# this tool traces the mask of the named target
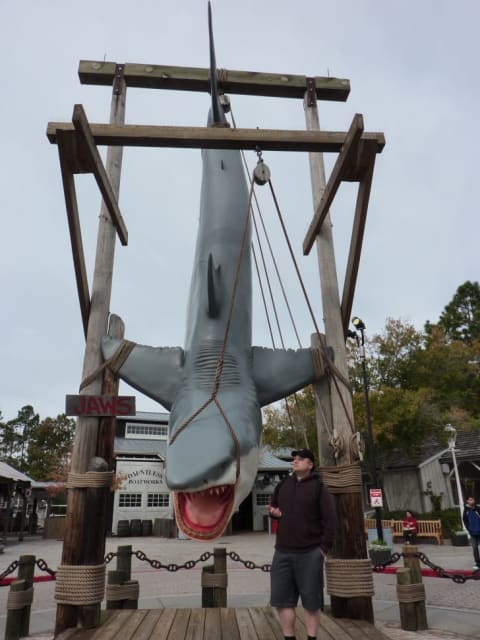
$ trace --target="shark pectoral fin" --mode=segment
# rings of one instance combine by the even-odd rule
[[[210,252],[208,259],[208,272],[207,276],[208,290],[208,315],[213,318],[218,316],[220,308],[219,276],[220,267],[215,268],[212,254]]]
[[[180,347],[170,348],[152,347],[141,345],[136,345],[121,367],[118,373],[120,378],[138,390],[162,404],[166,409],[170,410],[183,374],[184,351]],[[102,351],[105,359],[110,358],[122,343],[123,341],[106,336],[102,340]]]
[[[252,347],[252,361],[253,377],[256,388],[260,406],[265,406],[309,385],[321,378],[325,374],[319,350],[310,348],[294,350],[272,349],[257,347]]]

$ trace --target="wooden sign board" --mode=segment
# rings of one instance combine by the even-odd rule
[[[132,416],[136,414],[136,400],[135,396],[124,396],[102,395],[97,396],[91,395],[66,395],[65,412],[67,416]]]

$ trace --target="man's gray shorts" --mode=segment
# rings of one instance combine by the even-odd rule
[[[304,608],[309,611],[315,611],[323,608],[323,568],[324,558],[319,547],[305,553],[287,553],[275,550],[271,568],[271,606],[283,608],[297,607],[299,595]]]

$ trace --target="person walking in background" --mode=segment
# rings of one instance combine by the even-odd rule
[[[336,525],[336,515],[335,504],[331,495],[315,471],[314,455],[308,448],[292,452],[294,473],[276,486],[269,509],[270,516],[278,521],[275,550],[271,567],[271,605],[277,610],[284,637],[291,640],[295,640],[295,608],[300,597],[305,613],[305,624],[309,640],[316,640],[319,626],[320,611],[323,607],[323,568],[324,558],[332,546]]]
[[[475,564],[474,569],[480,569],[480,555],[479,551],[480,539],[480,507],[475,502],[474,497],[468,497],[464,506],[463,517],[463,521],[470,536],[470,542],[472,547]]]
[[[402,522],[404,541],[405,544],[415,544],[416,539],[417,527],[417,521],[412,512],[408,510],[405,512],[405,516]]]

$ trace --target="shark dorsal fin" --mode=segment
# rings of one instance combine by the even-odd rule
[[[215,268],[212,254],[210,252],[208,259],[208,271],[207,275],[208,295],[208,313],[209,317],[217,317],[220,309],[220,300],[218,283],[220,267]]]

